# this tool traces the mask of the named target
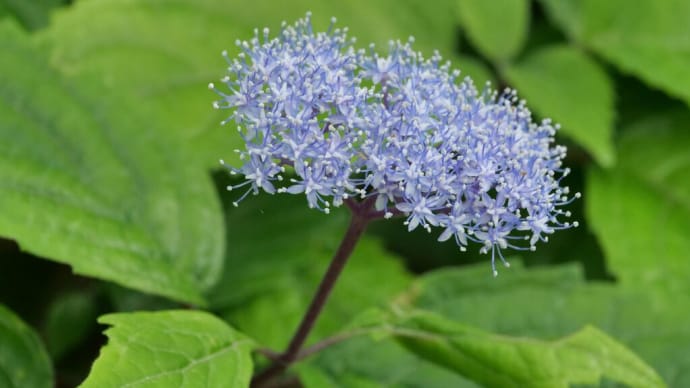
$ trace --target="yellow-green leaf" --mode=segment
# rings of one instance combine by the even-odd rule
[[[250,353],[254,346],[252,341],[225,324],[222,320],[208,313],[197,311],[173,311],[126,313],[105,315],[99,319],[100,323],[113,326],[104,332],[108,338],[108,344],[102,348],[100,356],[95,362],[89,375],[80,388],[118,388],[122,387],[159,388],[177,387],[181,388],[212,387],[247,388],[253,371],[253,365]]]

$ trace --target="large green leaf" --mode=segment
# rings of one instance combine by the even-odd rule
[[[436,47],[448,56],[456,48],[450,0],[445,0],[430,8],[421,0],[389,0],[372,3],[365,0],[338,2],[300,0],[278,5],[272,0],[148,0],[140,1],[118,0],[79,1],[67,12],[59,13],[50,29],[42,36],[54,44],[53,60],[65,73],[78,77],[88,74],[95,75],[112,88],[120,90],[145,103],[155,111],[156,120],[162,120],[170,135],[179,135],[192,148],[194,157],[215,168],[220,158],[231,159],[241,140],[233,128],[220,127],[219,123],[227,113],[211,110],[211,102],[216,98],[205,85],[222,77],[227,65],[219,53],[225,49],[235,53],[235,40],[251,37],[255,28],[270,27],[276,32],[283,20],[291,23],[311,9],[316,28],[325,30],[332,15],[338,17],[338,26],[347,26],[363,47],[374,41],[385,49],[388,39],[404,39],[415,34],[419,46],[429,52]]]
[[[406,317],[389,330],[406,346],[421,357],[448,368],[488,387],[553,388],[567,388],[574,384],[597,384],[603,377],[640,388],[665,387],[664,383],[654,371],[624,346],[594,327],[586,327],[567,337],[551,341],[545,341],[522,337],[509,337],[493,334],[448,320],[438,315],[427,313],[420,313]]]
[[[528,0],[495,0],[491,1],[477,0],[457,0],[459,18],[472,43],[486,56],[499,63],[505,62],[518,54],[525,43],[529,26],[530,4]]]
[[[580,51],[570,46],[561,45],[542,48],[516,64],[506,67],[505,72],[506,76],[533,108],[542,116],[551,117],[563,126],[562,131],[587,149],[602,166],[609,166],[613,164],[614,156],[612,141],[614,110],[614,93],[612,84],[607,75],[596,62]]]
[[[102,350],[82,388],[135,387],[185,387],[216,387],[243,388],[248,387],[253,368],[251,359],[252,341],[228,326],[221,320],[205,312],[193,311],[166,311],[151,313],[147,312],[112,314],[101,317],[98,322],[114,326],[105,331],[110,341]]]
[[[589,175],[588,204],[588,217],[602,244],[614,273],[622,284],[634,287],[644,284],[669,290],[671,295],[679,291],[684,294],[688,292],[687,280],[690,275],[690,262],[687,258],[687,253],[690,249],[690,239],[688,233],[690,229],[690,116],[685,110],[656,116],[640,121],[626,130],[620,142],[620,165],[610,171],[594,171]]]
[[[216,281],[222,265],[223,229],[221,209],[210,177],[191,163],[180,144],[168,135],[133,104],[83,80],[65,81],[47,65],[41,50],[32,46],[26,37],[13,26],[4,23],[0,28],[0,47],[4,53],[0,68],[0,235],[15,239],[23,249],[40,256],[71,265],[75,272],[116,282],[126,286],[184,301],[202,303],[201,291]]]
[[[594,325],[606,331],[638,354],[661,374],[672,387],[690,385],[689,365],[683,352],[690,346],[690,327],[684,323],[687,319],[686,306],[690,304],[690,292],[676,292],[670,295],[664,289],[642,286],[631,288],[617,287],[614,283],[585,282],[580,269],[573,265],[539,268],[527,270],[520,267],[520,260],[511,260],[512,267],[494,280],[487,276],[488,265],[439,270],[423,275],[404,299],[415,307],[433,311],[451,319],[505,335],[552,339],[567,335],[586,325]]]
[[[690,76],[687,71],[690,66],[690,2],[683,0],[638,0],[633,5],[627,0],[541,0],[551,18],[565,30],[572,39],[593,50],[623,70],[639,77],[651,85],[661,89],[690,103]]]
[[[49,357],[37,335],[13,313],[2,305],[0,305],[0,386],[8,388],[48,388],[53,386],[53,373]]]
[[[226,201],[228,244],[232,253],[227,255],[224,274],[210,296],[212,307],[217,310],[235,326],[265,344],[280,349],[286,345],[305,311],[345,230],[348,215],[345,209],[334,210],[329,216],[308,208],[304,196],[280,195],[272,196],[248,197],[235,208],[230,204],[239,193],[229,192]],[[384,251],[378,241],[364,236],[358,245],[340,277],[328,302],[318,321],[311,339],[335,332],[362,310],[385,303],[408,286],[410,278],[400,262]]]

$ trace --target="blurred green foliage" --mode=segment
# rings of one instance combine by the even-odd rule
[[[229,0],[0,0],[0,237],[0,305],[0,338],[0,387],[70,387],[80,384],[95,365],[86,386],[115,387],[142,381],[143,386],[246,386],[253,369],[250,351],[267,346],[281,349],[300,319],[347,222],[343,211],[326,216],[308,209],[302,198],[259,196],[245,200],[238,209],[229,205],[236,195],[223,190],[230,178],[214,171],[220,158],[230,161],[241,141],[234,130],[222,127],[206,84],[221,77],[225,66],[220,50],[236,51],[235,40],[250,38],[255,27],[277,28],[312,11],[316,28],[324,28],[335,15],[362,47],[415,35],[415,46],[427,55],[437,49],[477,85],[514,86],[539,118],[550,117],[563,125],[558,139],[569,146],[567,185],[584,196],[571,206],[582,227],[558,233],[536,252],[513,258],[513,266],[492,279],[486,258],[472,250],[462,254],[453,243],[439,243],[426,232],[407,233],[401,222],[374,223],[354,254],[310,340],[312,345],[339,332],[344,339],[295,365],[285,383],[310,387],[565,387],[573,384],[608,385],[612,381],[634,387],[664,386],[690,387],[690,284],[690,72],[690,2],[683,0],[505,0],[257,1]],[[145,314],[137,311],[203,307],[213,314],[177,311]],[[95,316],[107,313],[99,322],[110,325],[107,347]],[[391,319],[409,310],[423,310],[422,318]],[[267,360],[255,352],[254,363],[260,367]],[[422,336],[398,335],[413,329]]]

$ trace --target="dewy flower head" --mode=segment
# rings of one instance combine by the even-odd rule
[[[232,110],[231,116],[222,123],[235,122],[247,147],[239,152],[244,163],[239,169],[226,165],[232,174],[242,174],[248,180],[230,189],[248,186],[241,199],[260,190],[270,193],[305,194],[309,206],[328,213],[330,206],[340,206],[344,201],[371,200],[374,213],[386,217],[405,215],[408,229],[439,227],[442,231],[438,240],[454,239],[463,251],[470,241],[481,243],[481,253],[491,252],[493,265],[497,256],[504,262],[501,248],[534,249],[537,242],[556,230],[578,225],[561,220],[571,214],[559,209],[580,195],[569,197],[568,188],[560,186],[560,180],[570,172],[561,166],[566,148],[553,144],[556,127],[547,120],[534,124],[530,112],[511,89],[498,94],[487,89],[479,93],[469,78],[459,81],[459,71],[452,70],[437,53],[428,59],[412,49],[411,43],[390,42],[387,55],[379,55],[372,45],[368,51],[355,49],[346,29],[334,29],[333,22],[327,32],[314,33],[308,15],[293,26],[283,25],[278,37],[270,39],[268,30],[248,41],[237,43],[242,52],[232,60],[224,53],[229,65],[224,91],[210,85],[222,99],[213,106]]]

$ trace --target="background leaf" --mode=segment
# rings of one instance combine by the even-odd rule
[[[589,177],[588,206],[587,212],[593,227],[603,246],[614,272],[623,286],[638,287],[642,284],[670,291],[669,296],[678,291],[685,293],[688,289],[686,280],[690,273],[690,263],[687,259],[687,253],[690,249],[688,234],[690,226],[690,116],[685,110],[648,118],[632,125],[620,140],[620,164],[612,171],[592,171]]]
[[[567,388],[572,384],[596,384],[605,376],[633,387],[646,388],[666,386],[656,373],[629,350],[602,332],[592,327],[586,327],[565,338],[550,342],[521,337],[512,338],[488,333],[447,320],[437,315],[425,313],[403,318],[391,331],[412,351],[426,359],[445,366],[486,386],[495,387],[522,387]]]
[[[49,357],[37,335],[13,313],[2,305],[0,305],[0,349],[0,386],[11,388],[48,388],[53,386],[53,374]]]
[[[479,51],[487,57],[498,63],[502,63],[517,55],[525,43],[529,27],[530,4],[528,0],[496,0],[492,1],[472,0],[456,0],[458,7],[458,13],[460,21],[469,38]]]
[[[463,55],[457,55],[451,59],[454,68],[461,70],[461,78],[467,77],[469,76],[473,81],[476,87],[480,90],[485,86],[487,82],[491,82],[493,88],[498,83],[495,76],[489,68],[483,63],[474,57]]]
[[[690,2],[683,0],[643,0],[636,2],[634,7],[624,0],[603,1],[593,0],[541,0],[551,18],[567,32],[569,36],[580,44],[591,49],[618,67],[624,72],[635,75],[654,87],[659,88],[672,95],[682,98],[686,103],[690,103],[690,78],[687,69],[690,64]]]
[[[128,313],[107,315],[100,318],[99,322],[114,326],[106,331],[109,341],[96,361],[88,378],[81,386],[102,388],[130,386],[145,387],[216,387],[241,388],[248,387],[252,371],[250,352],[253,346],[251,341],[208,313],[193,311],[166,311],[151,313]]]
[[[562,132],[583,146],[602,166],[611,166],[614,161],[614,153],[612,141],[614,112],[614,93],[613,86],[607,75],[596,62],[575,48],[563,45],[557,45],[539,49],[514,65],[510,65],[505,68],[505,75],[536,112],[545,117],[550,117],[562,125]]]
[[[0,0],[0,19],[5,16],[12,16],[26,28],[32,30],[44,27],[48,24],[50,13],[56,8],[65,4],[66,0],[33,0],[29,1],[21,0]]]
[[[98,314],[95,294],[88,292],[71,292],[58,296],[49,308],[43,331],[46,343],[46,347],[50,355],[53,360],[59,360],[76,347],[91,334],[92,326]]]
[[[105,284],[105,292],[114,311],[117,312],[153,311],[174,309],[180,306],[173,301],[162,297],[150,294],[146,294],[135,290],[119,286],[115,284]]]
[[[227,113],[211,110],[211,103],[216,97],[205,85],[220,78],[226,65],[220,54],[226,48],[231,54],[236,52],[235,40],[251,38],[253,29],[267,26],[277,31],[282,20],[291,23],[312,10],[315,28],[326,29],[332,16],[338,16],[338,26],[348,26],[364,48],[374,41],[384,50],[389,39],[406,39],[413,34],[417,39],[417,45],[428,53],[437,48],[448,56],[456,46],[450,0],[441,1],[430,8],[421,0],[383,1],[373,3],[362,0],[342,2],[292,1],[277,12],[275,2],[270,0],[249,1],[241,0],[149,0],[133,2],[126,0],[99,0],[78,3],[67,12],[60,13],[51,27],[42,37],[54,45],[52,61],[67,74],[76,77],[91,74],[110,87],[123,91],[149,106],[170,135],[177,135],[190,147],[192,155],[206,166],[217,167],[219,158],[230,160],[235,157],[234,149],[242,144],[235,130],[218,125]]]
[[[35,48],[21,32],[7,23],[0,25],[0,46],[5,54],[0,66],[0,189],[3,195],[0,204],[0,235],[16,239],[23,249],[38,255],[71,265],[75,272],[116,282],[129,287],[193,303],[202,303],[201,290],[215,282],[222,264],[223,228],[218,201],[209,177],[189,162],[179,144],[167,136],[128,102],[83,80],[67,82],[47,66],[41,50]]]
[[[329,216],[308,208],[305,199],[299,196],[285,195],[248,197],[235,208],[230,204],[241,193],[229,192],[226,196],[228,248],[224,274],[216,287],[210,293],[211,306],[231,323],[265,345],[278,349],[285,347],[306,309],[346,228],[348,213],[345,209],[335,209]],[[362,310],[388,301],[408,286],[411,277],[396,258],[385,252],[378,241],[365,236],[360,241],[338,281],[328,302],[315,327],[311,340],[335,332]]]

